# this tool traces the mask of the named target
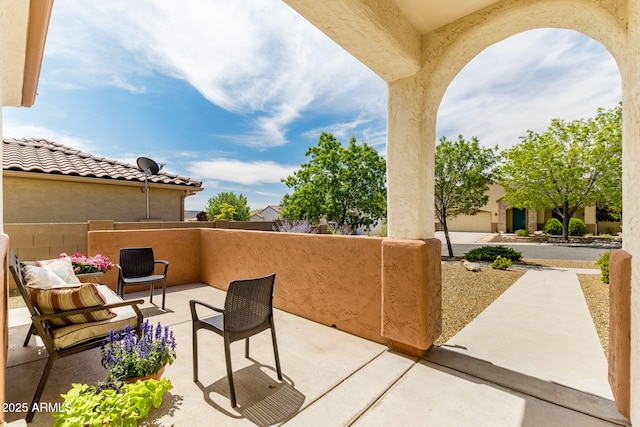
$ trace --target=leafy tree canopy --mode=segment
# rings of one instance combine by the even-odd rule
[[[443,228],[450,257],[454,255],[448,233],[447,219],[454,218],[460,214],[473,215],[488,201],[487,190],[492,177],[492,171],[497,159],[496,155],[497,147],[493,149],[480,147],[477,137],[473,137],[470,141],[465,140],[461,134],[456,141],[451,141],[444,137],[440,139],[435,151],[435,206],[436,216]]]
[[[351,138],[348,147],[344,147],[332,134],[323,132],[320,136],[317,145],[309,148],[305,155],[311,159],[300,166],[299,170],[282,181],[294,191],[290,194],[285,194],[281,203],[283,217],[299,220],[305,219],[316,223],[324,215],[329,222],[334,222],[341,226],[346,225],[353,230],[361,226],[372,226],[386,216],[386,162],[374,148],[365,143],[357,144],[355,138]]]
[[[246,197],[242,194],[237,195],[232,192],[222,192],[208,200],[208,205],[206,210],[209,221],[213,221],[217,219],[233,220],[238,221],[248,221],[250,218],[250,210],[248,206]]]
[[[506,190],[505,199],[513,206],[519,208],[554,209],[563,220],[563,238],[567,240],[569,220],[579,207],[591,205],[600,199],[606,198],[606,204],[621,209],[621,156],[622,152],[621,123],[622,113],[620,105],[609,110],[599,109],[595,117],[568,122],[558,119],[553,119],[548,129],[540,134],[530,131],[521,140],[519,144],[504,152],[504,160],[500,170],[500,182]]]

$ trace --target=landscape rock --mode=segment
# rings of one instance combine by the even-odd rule
[[[463,263],[464,266],[468,271],[477,272],[481,271],[481,265],[478,263],[470,262],[465,260]]]

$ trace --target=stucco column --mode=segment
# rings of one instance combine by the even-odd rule
[[[436,108],[429,108],[427,112],[423,79],[418,75],[389,83],[388,88],[387,171],[388,189],[388,234],[389,238],[414,239],[426,239],[434,237],[435,227],[435,214],[433,190],[434,186],[434,167]]]
[[[624,65],[621,65],[623,101],[623,202],[624,209],[623,220],[623,248],[632,255],[631,306],[631,334],[630,375],[631,391],[630,395],[631,421],[633,425],[640,425],[640,236],[640,205],[637,194],[637,190],[640,186],[640,124],[640,2],[630,0],[627,4],[628,10],[628,36],[627,53]]]

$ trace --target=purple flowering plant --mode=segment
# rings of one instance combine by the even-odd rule
[[[139,327],[139,333],[126,326],[124,330],[118,331],[111,330],[107,338],[101,345],[102,365],[109,370],[109,378],[113,380],[125,380],[135,377],[142,377],[157,373],[165,364],[172,364],[176,357],[176,342],[173,332],[167,327],[162,327],[159,321],[155,327],[145,320]]]
[[[102,255],[98,254],[92,257],[83,255],[83,254],[76,252],[70,257],[73,269],[75,274],[96,273],[100,272],[104,273],[112,268],[113,265],[108,258]],[[61,253],[59,258],[64,258],[68,256],[66,253]]]

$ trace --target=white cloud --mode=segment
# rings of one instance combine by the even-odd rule
[[[4,120],[2,124],[2,136],[5,138],[28,138],[45,139],[54,142],[82,151],[92,154],[96,154],[95,150],[100,146],[89,140],[75,136],[62,130],[54,130],[41,126],[9,120]]]
[[[192,174],[206,179],[231,182],[246,185],[280,183],[280,179],[292,174],[299,167],[297,166],[279,164],[272,161],[260,161],[246,162],[238,160],[228,159],[216,159],[216,160],[193,162],[186,168]]]
[[[512,37],[485,50],[466,66],[451,84],[441,103],[438,120],[438,134],[453,140],[459,133],[468,138],[476,135],[484,145],[506,148],[520,141],[519,136],[525,135],[527,130],[541,131],[547,128],[552,118],[571,120],[594,116],[598,107],[611,108],[621,99],[620,75],[614,60],[604,47],[586,36],[572,31],[547,29],[526,32]]]
[[[239,140],[248,145],[264,147],[286,144],[288,127],[304,112],[330,108],[336,112],[355,111],[384,111],[386,107],[384,96],[385,86],[381,79],[347,53],[280,0],[213,1],[209,0],[192,0],[186,3],[167,0],[88,2],[81,0],[58,0],[50,31],[50,41],[54,48],[47,52],[48,56],[71,62],[67,71],[74,74],[74,81],[117,86],[135,93],[146,90],[141,79],[154,71],[187,81],[210,101],[230,111],[250,115],[251,130]]]

